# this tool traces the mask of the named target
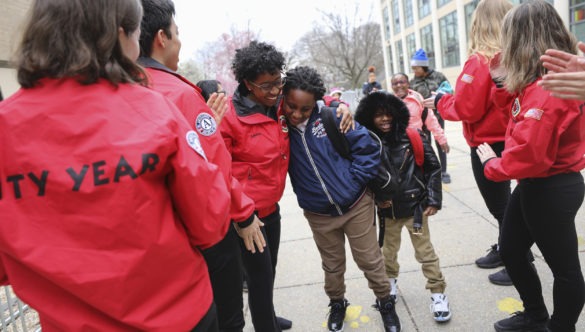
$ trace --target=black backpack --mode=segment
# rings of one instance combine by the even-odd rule
[[[391,200],[400,187],[399,176],[398,170],[394,166],[384,151],[385,148],[380,138],[374,133],[368,130],[373,140],[378,144],[381,161],[379,166],[377,175],[373,179],[368,182],[367,186],[374,194],[375,200],[380,202],[384,201]],[[334,109],[323,105],[320,110],[321,118],[328,137],[336,151],[344,158],[349,160],[353,160],[350,151],[349,144],[345,136],[339,129],[335,120]]]

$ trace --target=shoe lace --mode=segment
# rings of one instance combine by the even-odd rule
[[[493,244],[488,250],[485,251],[487,252],[497,252],[497,244]]]
[[[435,312],[448,312],[449,310],[449,306],[448,301],[444,295],[437,297],[431,299],[433,300],[432,307],[432,311]]]
[[[333,302],[329,304],[330,309],[329,314],[329,322],[338,322],[343,320],[345,315],[345,310],[349,303],[345,301],[341,302]]]

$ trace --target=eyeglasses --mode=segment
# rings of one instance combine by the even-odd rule
[[[408,81],[396,81],[391,83],[393,87],[394,86],[402,84],[403,85],[408,84]]]
[[[286,77],[284,76],[279,79],[279,80],[272,82],[268,82],[260,84],[257,84],[251,81],[248,81],[249,83],[265,92],[269,92],[276,88],[279,90],[282,89],[286,82]]]

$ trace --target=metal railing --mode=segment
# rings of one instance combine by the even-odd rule
[[[13,332],[37,332],[41,331],[40,325],[37,313],[31,308],[16,297],[10,286],[0,287],[0,331]]]

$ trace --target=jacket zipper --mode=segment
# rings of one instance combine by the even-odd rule
[[[335,203],[327,189],[327,188],[323,180],[318,171],[311,154],[307,145],[305,135],[306,131],[302,132],[295,128],[295,130],[296,130],[300,132],[304,148],[315,173],[320,183],[322,188],[328,199],[331,204],[334,205],[339,215],[343,215],[342,211],[338,204]]]

